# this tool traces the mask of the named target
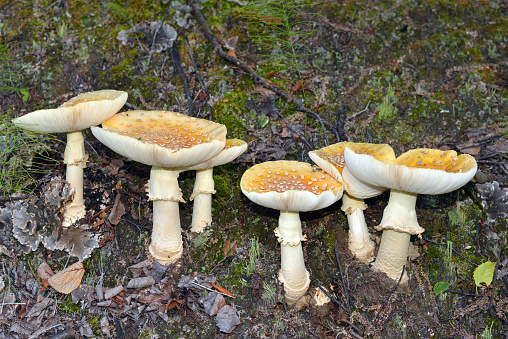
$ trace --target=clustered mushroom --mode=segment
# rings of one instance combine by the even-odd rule
[[[179,173],[213,157],[223,150],[226,143],[226,126],[203,119],[192,118],[175,112],[157,111],[130,111],[117,114],[102,123],[102,127],[93,127],[92,132],[98,140],[119,154],[144,164],[152,166],[148,192],[149,200],[153,202],[153,220],[152,239],[149,249],[152,256],[163,265],[168,265],[180,258],[183,250],[179,212],[179,202],[183,201],[182,194],[177,181]]]
[[[280,214],[275,234],[281,246],[281,264],[279,279],[284,287],[286,302],[290,305],[301,303],[310,283],[303,256],[302,243],[307,238],[303,235],[299,213],[328,207],[343,197],[342,210],[346,213],[349,225],[349,247],[354,256],[365,262],[371,262],[375,248],[368,231],[363,212],[367,207],[363,200],[380,194],[390,188],[390,197],[381,221],[375,228],[383,233],[373,268],[396,280],[407,281],[407,275],[402,273],[406,263],[411,235],[420,235],[424,230],[418,223],[415,209],[417,194],[444,194],[460,188],[474,177],[477,167],[475,159],[467,154],[423,148],[408,151],[396,158],[390,145],[343,142],[310,152],[309,156],[319,167],[302,162],[281,160],[257,164],[245,171],[241,180],[241,190],[248,199],[262,206],[279,210]],[[182,171],[196,170],[196,180],[191,198],[194,202],[191,231],[198,232],[211,225],[211,195],[215,193],[212,168],[232,161],[246,151],[248,145],[244,141],[235,139],[226,140],[226,126],[214,122],[165,111],[131,111],[115,114],[127,101],[127,93],[112,89],[80,94],[57,108],[32,112],[13,121],[17,126],[40,133],[67,132],[67,143],[63,160],[67,167],[66,179],[75,191],[73,200],[65,206],[63,226],[70,226],[85,215],[83,196],[83,169],[86,163],[82,130],[90,127],[95,137],[115,152],[151,167],[148,196],[153,203],[153,222],[152,239],[149,250],[154,259],[165,265],[173,263],[181,257],[183,249],[179,212],[179,202],[184,202],[177,178]]]

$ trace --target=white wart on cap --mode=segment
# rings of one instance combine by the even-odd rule
[[[281,269],[279,273],[279,279],[284,285],[286,302],[290,305],[295,305],[305,294],[310,283],[309,274],[305,267],[301,242],[305,239],[302,233],[301,222],[299,216],[300,211],[311,211],[327,207],[341,198],[343,190],[342,185],[325,172],[309,164],[293,161],[276,161],[262,163],[252,167],[245,172],[241,180],[241,190],[252,201],[263,206],[280,210],[279,223],[275,233],[281,246]]]
[[[69,226],[85,215],[85,210],[83,198],[83,169],[86,165],[86,159],[83,136],[81,131],[95,125],[99,124],[113,115],[124,105],[128,96],[127,92],[112,90],[103,90],[84,93],[71,99],[57,108],[35,111],[13,120],[13,123],[22,128],[40,133],[67,133],[67,143],[64,155],[64,162],[67,166],[66,171],[66,179],[75,190],[73,201],[66,205],[63,217],[63,226]]]
[[[225,146],[226,126],[208,120],[192,118],[175,112],[157,111],[129,111],[114,116],[103,123],[103,128],[96,127],[92,128],[92,133],[103,143],[116,152],[134,160],[152,166],[150,177],[149,192],[149,200],[153,201],[153,217],[154,221],[150,251],[153,257],[162,264],[168,265],[180,258],[183,249],[180,223],[178,202],[183,201],[177,180],[179,173],[187,167],[207,160],[217,155]]]

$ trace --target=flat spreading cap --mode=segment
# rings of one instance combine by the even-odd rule
[[[349,182],[343,175],[344,168],[346,164],[344,156],[344,151],[346,147],[358,154],[368,154],[381,161],[388,162],[393,162],[396,158],[393,150],[389,145],[385,144],[357,143],[349,142],[340,142],[318,150],[309,152],[310,158],[322,169],[344,185],[344,189],[350,194],[358,198],[363,199],[377,195],[387,189],[383,187],[367,186],[358,184],[355,185],[355,181]]]
[[[13,122],[20,127],[40,133],[59,133],[80,131],[99,124],[113,115],[125,104],[128,96],[127,92],[112,90],[102,90],[98,91],[84,93],[74,97],[56,109],[51,109],[35,111],[13,120]]]
[[[188,170],[199,170],[216,167],[230,162],[238,157],[246,151],[248,145],[245,141],[238,139],[227,139],[224,147],[222,151],[214,157],[208,160],[198,164],[189,167]]]
[[[226,126],[208,120],[189,117],[175,112],[159,111],[131,111],[117,114],[102,123],[102,128],[93,127],[92,132],[100,141],[116,152],[141,163],[153,166],[172,168],[185,167],[199,163],[214,157],[224,148],[226,140]]]
[[[386,163],[366,154],[357,154],[349,149],[345,149],[345,157],[347,165],[358,180],[376,186],[381,186],[406,192],[421,194],[444,194],[461,187],[473,178],[477,169],[476,160],[468,154],[457,155],[455,151],[444,151],[433,149],[417,149],[409,151],[396,158],[394,163]]]
[[[241,180],[241,188],[243,193],[252,201],[263,206],[284,211],[292,211],[297,212],[317,210],[331,205],[342,197],[343,189],[342,185],[327,173],[318,168],[302,162],[281,160],[281,161],[266,162],[253,166],[244,173]]]

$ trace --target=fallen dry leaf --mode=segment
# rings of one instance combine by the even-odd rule
[[[48,280],[49,284],[57,291],[64,294],[69,294],[78,287],[81,283],[85,270],[82,262],[79,261],[74,264],[52,276]]]
[[[123,204],[120,200],[122,195],[118,194],[117,194],[115,198],[115,201],[112,209],[108,218],[108,220],[111,224],[116,225],[119,223],[122,217],[126,212],[126,210]]]
[[[233,293],[218,285],[212,282],[211,281],[211,285],[220,292],[224,294],[232,297],[234,296]]]
[[[223,248],[223,253],[225,257],[231,254],[236,252],[237,247],[236,242],[236,240],[231,243],[228,238]]]

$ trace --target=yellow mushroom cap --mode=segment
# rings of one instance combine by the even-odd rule
[[[302,162],[281,160],[263,163],[253,166],[244,173],[241,180],[241,188],[243,193],[252,201],[260,205],[267,207],[285,211],[310,211],[324,208],[334,203],[342,197],[343,189],[342,184],[337,181],[327,173],[318,168]]]
[[[433,149],[417,149],[409,151],[396,158],[393,164],[380,161],[370,156],[356,153],[346,148],[345,155],[347,166],[358,180],[376,186],[384,186],[391,189],[420,194],[441,194],[450,192],[464,185],[474,177],[477,167],[475,159],[467,154],[457,155],[456,151],[444,151]]]
[[[234,160],[242,154],[247,150],[248,145],[245,141],[238,139],[226,139],[226,144],[222,151],[214,157],[208,160],[203,162],[196,165],[191,166],[186,170],[200,170],[208,168],[212,168],[218,166],[228,163]]]
[[[175,112],[159,111],[131,111],[117,114],[102,123],[103,128],[93,127],[92,132],[100,141],[116,152],[134,160],[148,165],[171,168],[184,167],[197,164],[213,157],[223,149],[226,141],[226,126],[208,120],[189,117]]]
[[[358,154],[368,154],[381,161],[388,162],[393,162],[396,158],[393,150],[390,145],[384,144],[360,143],[348,142],[340,142],[318,150],[309,152],[309,157],[322,169],[344,185],[344,189],[350,194],[358,198],[365,198],[374,196],[380,194],[386,189],[382,187],[375,189],[371,187],[367,187],[364,193],[361,187],[355,187],[350,183],[344,179],[343,174],[344,168],[346,164],[344,156],[344,151],[346,146]]]
[[[13,122],[20,127],[33,131],[41,133],[56,133],[80,131],[99,124],[113,115],[125,104],[128,96],[127,92],[112,90],[102,90],[98,91],[84,93],[73,98],[55,109],[51,109],[35,111],[13,120]]]

